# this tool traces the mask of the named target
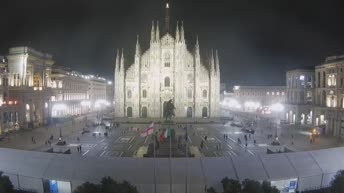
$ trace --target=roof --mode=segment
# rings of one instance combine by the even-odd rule
[[[184,190],[186,179],[193,193],[199,191],[206,185],[208,187],[213,186],[217,189],[221,188],[221,180],[225,177],[242,181],[247,178],[260,181],[267,180],[275,181],[296,178],[300,180],[318,176],[325,174],[334,174],[339,170],[344,169],[344,162],[339,160],[344,160],[344,147],[305,152],[298,152],[278,154],[270,154],[255,156],[212,157],[190,158],[151,158],[123,158],[85,157],[78,155],[71,155],[57,154],[0,148],[0,170],[12,174],[17,174],[38,179],[52,179],[65,181],[73,183],[80,183],[88,181],[97,182],[104,176],[109,176],[118,181],[126,180],[132,183],[138,187],[139,191],[146,192],[151,191],[154,183],[154,169],[155,171],[157,186],[162,192],[169,190],[170,180],[176,189]],[[302,187],[306,187],[304,183]]]

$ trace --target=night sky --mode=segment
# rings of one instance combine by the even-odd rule
[[[326,56],[331,55],[344,54],[344,1],[324,0],[320,1],[314,0],[211,0],[206,1],[186,0],[170,0],[172,30],[174,35],[176,20],[183,20],[188,46],[192,48],[198,33],[202,53],[212,48],[219,50],[220,57],[221,81],[230,85],[285,85],[285,71],[296,68],[311,68],[323,62]],[[77,0],[2,0],[0,7],[0,54],[6,55],[9,47],[27,45],[41,51],[53,54],[57,64],[71,67],[82,72],[102,75],[112,79],[114,66],[115,50],[124,47],[125,55],[133,59],[136,39],[136,35],[140,34],[140,40],[144,48],[148,46],[152,20],[159,20],[163,24],[165,0],[125,0],[119,1]]]

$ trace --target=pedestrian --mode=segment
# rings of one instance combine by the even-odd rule
[[[201,149],[203,149],[204,142],[202,140],[200,145]]]
[[[247,144],[248,146],[247,141],[245,144],[245,145],[247,149]]]
[[[217,151],[219,149],[217,144],[216,147]]]
[[[256,145],[256,140],[254,138],[254,145]]]
[[[226,139],[226,135],[224,133],[223,135],[224,141]]]
[[[79,144],[79,150],[81,153],[82,149],[81,151],[82,147],[81,144],[80,146]]]

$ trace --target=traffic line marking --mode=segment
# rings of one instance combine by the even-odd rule
[[[100,155],[101,158],[105,153],[107,151],[103,151]]]
[[[232,146],[231,147],[228,143],[227,146],[231,149],[233,149]]]
[[[148,137],[147,135],[144,141],[144,144],[146,144]]]
[[[255,155],[252,151],[248,150],[247,151],[247,152],[254,156]]]
[[[130,145],[127,150],[129,150],[132,146],[133,145]]]
[[[122,156],[123,152],[121,152],[119,156],[120,158]]]
[[[87,151],[82,154],[83,156],[87,154],[89,151],[88,149]]]
[[[135,136],[128,142],[130,143],[137,137]]]

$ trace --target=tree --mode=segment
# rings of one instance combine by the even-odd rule
[[[3,193],[10,193],[14,192],[14,189],[12,184],[8,176],[3,176],[3,172],[0,172],[0,192]]]
[[[75,193],[138,193],[138,192],[135,186],[131,185],[129,182],[125,181],[124,181],[121,183],[119,183],[115,181],[110,177],[103,177],[100,184],[95,184],[87,182],[78,187],[74,192]]]
[[[263,191],[260,183],[257,181],[246,179],[242,182],[242,193],[263,193]]]
[[[342,171],[338,171],[334,179],[332,180],[331,185],[331,192],[334,193],[343,193],[344,191],[344,170],[340,170]]]
[[[207,189],[207,193],[217,193],[213,187],[211,187]]]
[[[224,193],[240,193],[241,191],[241,185],[239,181],[238,180],[228,179],[226,176],[221,182],[223,186]]]
[[[281,192],[274,186],[271,186],[271,183],[266,181],[264,181],[261,185],[263,193],[277,193]]]

